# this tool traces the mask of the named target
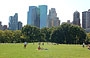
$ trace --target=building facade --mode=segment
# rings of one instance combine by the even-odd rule
[[[10,16],[9,19],[9,30],[18,30],[18,13],[14,13],[16,14],[14,16]]]
[[[85,29],[90,28],[90,10],[82,12],[82,27]]]
[[[67,20],[67,23],[71,24],[70,20]]]
[[[29,8],[28,15],[27,24],[30,25],[34,26],[34,20],[36,20],[36,8],[38,7],[34,6],[30,6]]]
[[[47,27],[47,5],[39,5],[39,7],[34,6],[30,6],[29,9],[27,16],[27,25],[30,25],[35,26],[40,28]]]
[[[39,9],[35,6],[30,6],[29,9],[27,16],[27,25],[31,25],[34,26],[39,27],[39,23],[40,25],[39,20],[40,20],[39,17]]]
[[[0,20],[0,30],[2,30],[2,22]]]
[[[47,5],[39,5],[40,15],[40,28],[48,27],[47,26]]]
[[[80,26],[81,25],[80,22],[80,13],[77,11],[76,10],[73,14],[73,24],[76,25]]]
[[[7,30],[7,28],[8,30],[7,25],[3,25],[2,29],[3,27],[3,30]]]
[[[2,25],[2,22],[0,20],[0,30],[7,30],[7,28],[8,30],[7,25]]]
[[[82,28],[86,29],[86,15],[87,11],[83,11],[85,12],[82,12]]]
[[[18,24],[18,30],[21,30],[22,28],[22,22],[19,21]]]
[[[40,27],[40,10],[41,9],[37,8],[37,14],[35,22],[35,27],[36,25],[39,29]]]
[[[57,18],[57,14],[55,8],[51,8],[49,11],[48,20],[48,26],[49,28],[55,26],[59,26],[60,25],[60,21],[58,17]]]

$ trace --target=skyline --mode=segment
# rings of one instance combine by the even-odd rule
[[[77,10],[79,13],[80,11],[80,19],[82,23],[82,12],[84,11],[88,11],[86,10],[90,9],[89,7],[90,3],[89,4],[90,1],[88,0],[51,0],[53,1],[47,0],[1,0],[3,1],[0,0],[0,20],[2,23],[2,25],[8,25],[9,20],[9,16],[11,16],[15,14],[13,13],[18,13],[18,21],[20,21],[24,24],[22,25],[26,25],[27,23],[27,13],[29,9],[29,6],[34,6],[43,5],[47,5],[48,7],[48,11],[49,13],[49,9],[54,8],[56,9],[57,16],[57,18],[58,16],[61,21],[62,22],[67,22],[65,21],[70,20],[72,23],[73,17],[73,13]]]

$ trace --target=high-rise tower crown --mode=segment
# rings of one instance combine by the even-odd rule
[[[77,11],[75,11],[74,14],[79,14],[79,12]]]
[[[76,10],[73,14],[73,24],[81,26],[80,25],[80,13],[77,11]]]

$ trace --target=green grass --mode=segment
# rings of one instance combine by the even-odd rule
[[[65,44],[58,45],[46,44],[43,46],[42,44],[41,47],[49,49],[47,50],[37,50],[38,45],[36,42],[34,45],[31,43],[28,44],[26,49],[24,48],[23,47],[23,43],[12,44],[10,43],[4,44],[0,43],[0,58],[89,58],[90,56],[90,50],[87,49],[87,47],[83,48],[82,47],[81,45],[63,45]]]

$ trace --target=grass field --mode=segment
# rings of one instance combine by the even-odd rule
[[[13,44],[9,43],[5,44],[0,43],[0,58],[90,58],[90,50],[88,50],[86,46],[84,49],[81,45],[64,45],[66,44],[55,45],[49,44],[41,45],[41,47],[46,48],[49,50],[37,50],[38,45],[36,42],[34,45],[31,43],[28,44],[26,49],[24,48],[23,47],[23,43],[17,43],[15,44],[11,43]]]

